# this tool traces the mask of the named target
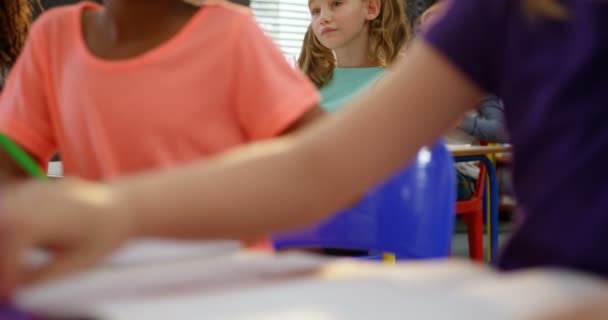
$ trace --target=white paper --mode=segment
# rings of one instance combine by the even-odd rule
[[[298,254],[275,256],[240,253],[224,256],[182,260],[174,263],[157,263],[115,268],[102,268],[89,273],[21,291],[17,297],[18,305],[29,310],[55,311],[66,314],[89,314],[104,319],[145,319],[152,320],[181,319],[252,319],[256,320],[295,319],[323,320],[404,319],[524,319],[543,311],[570,303],[580,302],[607,290],[606,284],[596,278],[564,271],[540,270],[503,274],[488,268],[466,262],[445,261],[402,263],[394,266],[378,263],[345,260],[329,263],[324,259]]]
[[[409,271],[407,267],[392,269],[377,264],[379,271],[352,273],[347,277],[326,278],[319,277],[270,285],[211,295],[195,292],[129,302],[118,302],[97,306],[94,313],[106,319],[120,320],[135,319],[159,320],[164,319],[236,319],[266,320],[287,319],[332,320],[395,319],[453,319],[457,320],[484,319],[503,320],[518,319],[528,319],[542,312],[561,307],[569,303],[581,302],[606,290],[598,280],[566,272],[552,271],[535,271],[505,275],[478,269],[472,266],[468,271],[456,266],[460,270],[443,275],[451,264],[447,263],[446,268],[431,264],[427,265],[428,270],[416,267]],[[458,279],[458,273],[463,273],[464,279]],[[478,272],[476,277],[470,271]]]
[[[107,260],[106,264],[110,266],[130,266],[135,265],[174,262],[181,260],[197,258],[211,258],[223,255],[233,254],[242,248],[240,241],[187,241],[156,239],[141,239],[132,241],[118,251]]]
[[[149,264],[169,263],[181,260],[197,258],[197,259],[214,257],[231,254],[243,248],[240,242],[228,240],[224,241],[188,241],[157,239],[140,239],[131,241],[111,255],[100,267],[119,267]],[[30,268],[36,268],[48,263],[51,256],[44,251],[40,250],[34,250],[27,253],[24,259],[24,264],[30,266]]]
[[[195,291],[212,293],[254,283],[263,283],[272,278],[313,270],[324,263],[324,259],[307,255],[287,255],[277,258],[264,254],[256,254],[241,252],[234,252],[230,254],[178,260],[168,263],[131,264],[135,260],[127,259],[128,264],[117,265],[113,264],[102,266],[97,269],[21,290],[16,297],[19,305],[29,310],[66,311],[81,310],[105,302],[145,299],[179,293]],[[75,306],[74,301],[79,301]]]

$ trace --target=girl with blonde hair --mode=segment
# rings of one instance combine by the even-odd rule
[[[410,31],[405,13],[404,2],[400,0],[310,0],[311,23],[305,36],[298,64],[301,69],[315,84],[321,90],[323,107],[328,111],[336,111],[363,89],[374,83],[384,73],[384,68],[391,64],[400,56],[401,50],[409,39]]]

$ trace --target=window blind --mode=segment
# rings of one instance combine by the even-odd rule
[[[308,0],[251,0],[251,7],[256,19],[264,31],[271,37],[286,56],[297,57],[299,54],[303,39],[307,28],[310,23],[310,14],[308,8]]]

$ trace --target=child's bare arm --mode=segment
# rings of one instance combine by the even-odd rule
[[[421,146],[431,143],[451,126],[455,120],[481,97],[482,92],[458,70],[427,45],[419,43],[411,48],[410,56],[357,101],[340,113],[312,125],[309,129],[267,144],[258,144],[200,164],[166,173],[134,178],[118,184],[118,188],[132,206],[129,211],[141,214],[141,235],[184,237],[252,237],[265,233],[313,223],[342,207],[350,204],[373,185],[386,178],[414,156]],[[167,210],[177,212],[183,219],[175,219],[175,215],[166,215]]]
[[[320,106],[316,106],[307,112],[300,118],[285,130],[282,134],[290,134],[295,132],[306,127],[311,124],[323,118],[326,114],[324,110]]]
[[[129,237],[144,236],[209,239],[214,238],[233,238],[250,239],[261,235],[315,223],[340,208],[349,204],[373,185],[383,180],[415,156],[421,146],[431,143],[452,125],[460,115],[481,98],[482,92],[457,69],[431,47],[419,42],[412,46],[408,58],[353,104],[337,115],[314,123],[306,130],[271,141],[246,146],[210,160],[173,170],[117,180],[108,186],[69,179],[52,184],[28,183],[4,190],[1,200],[4,210],[0,218],[0,233],[3,254],[0,258],[0,294],[10,290],[20,283],[44,279],[75,271],[96,263]],[[24,268],[20,263],[24,251],[34,246],[60,250],[51,264],[36,270]]]

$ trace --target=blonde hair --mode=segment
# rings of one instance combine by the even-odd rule
[[[391,64],[400,56],[402,47],[409,41],[410,31],[405,14],[405,5],[403,0],[381,0],[380,11],[378,17],[369,22],[368,32],[369,32],[370,45],[368,54],[380,66],[385,67]],[[310,25],[305,35],[300,55],[298,61],[298,66],[311,80],[318,87],[324,86],[331,78],[336,65],[336,60],[332,51],[321,44],[314,34]]]
[[[522,6],[525,12],[528,16],[532,18],[545,17],[561,20],[568,18],[569,13],[567,9],[564,5],[560,3],[556,0],[522,0]]]

